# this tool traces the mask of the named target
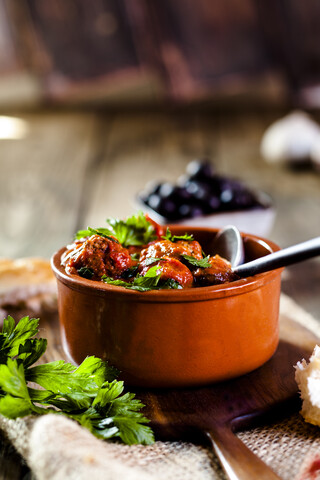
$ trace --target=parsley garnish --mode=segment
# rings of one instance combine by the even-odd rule
[[[144,276],[138,276],[134,278],[132,283],[126,282],[122,280],[115,280],[110,277],[104,276],[100,279],[108,284],[119,286],[123,286],[125,288],[142,292],[153,290],[162,289],[182,289],[181,285],[176,281],[172,279],[169,279],[165,281],[161,281],[161,272],[159,273],[160,265],[155,265],[148,270]]]
[[[181,236],[173,235],[172,234],[169,228],[166,229],[166,234],[160,238],[167,240],[168,240],[172,242],[181,241],[179,240],[186,241],[193,241],[194,239],[193,235],[191,234],[186,234]]]
[[[79,230],[74,238],[78,239],[84,238],[96,234],[110,239],[114,241],[116,240],[109,235],[113,235],[123,247],[134,246],[142,246],[157,238],[153,225],[146,218],[142,211],[137,214],[130,217],[126,220],[121,220],[113,218],[109,218],[105,221],[109,224],[110,228],[102,228],[94,229],[90,227],[86,230]]]
[[[187,262],[188,263],[193,266],[203,268],[208,268],[212,266],[210,262],[209,261],[210,257],[208,254],[208,256],[204,258],[199,260],[191,256],[186,255],[182,255],[182,259],[183,257]]]
[[[76,233],[75,238],[76,239],[81,239],[87,237],[89,237],[96,234],[105,238],[107,238],[113,241],[117,241],[112,237],[109,236],[113,233],[109,230],[111,229],[104,228],[100,228],[96,229],[89,227],[85,230],[80,230]]]
[[[164,259],[161,256],[160,258],[156,257],[149,257],[143,262],[145,266],[147,266],[160,261]]]
[[[132,393],[123,393],[123,382],[115,380],[119,372],[98,358],[92,356],[88,357],[77,367],[61,360],[31,367],[46,350],[46,340],[34,338],[38,331],[39,320],[23,317],[16,326],[12,317],[8,316],[4,321],[3,328],[0,334],[0,413],[9,418],[16,418],[31,414],[44,414],[51,413],[62,414],[71,418],[90,430],[93,434],[102,439],[119,438],[125,443],[130,444],[140,443],[145,444],[151,444],[155,440],[150,426],[144,425],[149,421],[139,412],[143,405]],[[31,387],[28,382],[40,385],[41,389]]]
[[[144,245],[157,238],[156,237],[155,230],[153,226],[146,218],[142,211],[137,213],[139,214],[129,217],[126,221],[112,218],[108,218],[107,222],[111,227],[112,234],[116,236],[119,241],[124,247],[131,246],[139,246]]]
[[[77,271],[80,276],[87,279],[92,279],[92,278],[94,275],[94,271],[89,267],[83,266],[85,267],[82,267],[78,270]]]
[[[111,236],[112,234],[112,232],[107,229],[102,228],[96,229],[94,229],[90,227],[88,227],[88,231],[90,232],[90,235],[99,235],[112,241],[116,243],[119,243],[118,240]]]

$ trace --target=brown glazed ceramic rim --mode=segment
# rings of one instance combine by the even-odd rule
[[[63,265],[61,265],[61,257],[67,248],[63,247],[54,254],[51,259],[52,268],[57,278],[62,282],[74,290],[90,292],[90,295],[104,296],[107,294],[111,294],[120,298],[125,297],[127,301],[152,302],[157,302],[176,303],[185,302],[204,301],[238,295],[254,290],[272,281],[280,274],[283,269],[279,269],[257,275],[225,284],[177,290],[153,290],[145,292],[139,292],[134,290],[130,290],[120,286],[109,285],[102,282],[86,279],[77,275],[70,275],[66,273]],[[279,250],[279,246],[269,240],[256,236],[250,234],[242,233],[242,237],[247,237],[260,243],[261,244],[265,243],[273,252]],[[202,227],[194,227],[182,226],[187,231],[196,230],[201,232],[216,233],[218,229]]]

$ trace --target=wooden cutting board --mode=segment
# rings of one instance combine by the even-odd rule
[[[142,389],[136,390],[137,395],[145,404],[145,415],[151,420],[157,439],[185,439],[196,442],[208,440],[217,454],[228,477],[233,480],[280,479],[238,439],[234,432],[250,428],[258,423],[274,421],[279,416],[286,415],[300,408],[300,403],[297,385],[294,378],[294,365],[303,358],[309,358],[315,344],[320,341],[312,332],[288,317],[281,315],[280,324],[280,344],[274,356],[264,365],[255,371],[232,380],[199,388],[142,391]],[[50,361],[65,357],[60,342],[60,337],[57,314],[41,316],[40,329],[41,336],[48,338],[48,347],[45,360]]]

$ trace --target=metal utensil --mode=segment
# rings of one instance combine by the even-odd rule
[[[219,231],[215,237],[212,243],[210,250],[213,254],[217,254],[224,258],[230,262],[232,267],[235,268],[239,265],[244,262],[244,248],[243,243],[240,232],[236,227],[232,225],[228,225]]]
[[[315,238],[301,243],[278,251],[259,258],[244,264],[235,266],[233,268],[233,272],[237,274],[240,277],[247,277],[282,267],[288,266],[295,263],[320,255],[320,237]]]

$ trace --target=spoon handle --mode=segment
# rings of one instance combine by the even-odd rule
[[[211,442],[213,448],[229,480],[281,480],[281,478],[274,472],[258,457],[247,447],[241,441],[236,435],[226,428],[215,428],[206,432]]]
[[[320,237],[315,238],[307,241],[275,252],[264,256],[247,263],[237,266],[232,271],[240,277],[247,277],[275,269],[287,266],[307,259],[315,256],[320,255]]]

